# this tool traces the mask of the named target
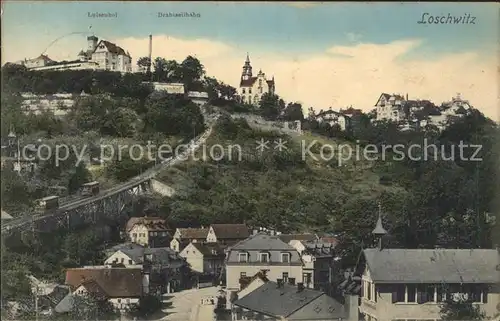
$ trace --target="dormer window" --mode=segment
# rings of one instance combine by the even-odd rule
[[[248,253],[238,253],[238,261],[242,263],[244,263],[248,262]]]
[[[290,253],[281,253],[281,261],[284,263],[289,263],[290,261]]]
[[[260,253],[260,262],[267,263],[269,262],[269,253]]]

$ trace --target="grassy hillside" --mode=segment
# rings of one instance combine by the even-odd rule
[[[399,186],[386,186],[379,184],[379,176],[368,161],[348,162],[347,166],[338,166],[337,159],[323,160],[318,158],[321,144],[336,146],[347,142],[331,140],[306,134],[302,136],[292,137],[273,132],[265,132],[250,128],[245,121],[224,119],[217,125],[205,148],[205,154],[209,156],[224,148],[225,157],[220,160],[214,160],[209,157],[202,159],[203,149],[197,151],[196,158],[178,165],[162,173],[158,178],[178,191],[178,194],[164,203],[165,211],[173,222],[182,225],[200,224],[205,225],[216,222],[245,222],[249,224],[273,226],[286,232],[307,230],[318,231],[340,231],[344,228],[343,215],[350,208],[366,203],[372,204],[371,208],[365,208],[364,212],[368,220],[367,229],[375,220],[375,200],[383,194],[391,194],[403,191]],[[301,144],[309,145],[313,140],[319,140],[315,148],[311,148],[319,160],[315,160],[308,155],[303,159]],[[261,139],[270,141],[269,149],[262,151],[256,150],[257,144]],[[286,150],[278,151],[272,142],[279,139],[286,142]]]

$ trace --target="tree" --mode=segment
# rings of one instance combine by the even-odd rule
[[[278,95],[266,93],[261,96],[261,99],[259,104],[260,108],[259,109],[263,117],[267,119],[273,120],[277,118],[280,114],[284,107],[284,101],[282,104]]]
[[[478,305],[474,305],[472,301],[463,299],[458,300],[454,300],[451,298],[444,302],[441,306],[440,314],[442,320],[480,320],[485,320],[485,313],[481,311],[480,306]]]
[[[75,167],[75,170],[73,174],[70,178],[68,184],[68,191],[71,195],[72,194],[78,191],[79,189],[83,184],[88,182],[91,177],[91,175],[89,171],[88,171],[83,163],[80,163],[79,165]]]
[[[303,121],[304,117],[302,109],[302,105],[300,103],[294,102],[296,103],[289,103],[285,109],[284,112],[283,116],[283,120],[288,121],[293,121],[298,120]]]
[[[199,89],[194,86],[199,86],[200,84],[199,82],[205,74],[205,70],[204,67],[198,59],[192,56],[188,56],[180,65],[182,73],[182,78],[183,82],[188,90],[194,90]]]
[[[137,65],[141,71],[147,71],[148,69],[151,65],[151,59],[148,57],[140,57],[137,61]]]

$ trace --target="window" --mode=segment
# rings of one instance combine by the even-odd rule
[[[261,86],[259,89],[259,93],[262,94],[263,93],[263,89]]]
[[[291,285],[295,285],[295,278],[289,278],[289,284]]]
[[[121,258],[121,263],[124,263],[124,258]]]
[[[367,296],[365,297],[369,300],[372,300],[372,290],[371,283],[367,281],[365,281],[366,287]]]
[[[238,256],[238,261],[240,262],[244,262],[244,263],[248,262],[248,254],[246,253],[239,253]]]
[[[288,275],[290,275],[286,272],[283,272],[282,274],[283,282],[286,283],[288,282]]]
[[[130,303],[130,299],[127,298],[126,301],[126,303]]]
[[[281,253],[281,261],[284,263],[289,263],[290,261],[290,253]]]
[[[117,299],[117,302],[120,303],[121,303],[121,299]]]
[[[129,259],[128,262],[129,265],[132,265],[132,260]]]
[[[137,233],[133,233],[132,236],[134,238],[138,237],[137,236]]]
[[[307,285],[311,283],[312,275],[311,273],[303,273],[303,283]]]
[[[417,285],[407,285],[407,298],[406,302],[411,303],[417,302],[416,293],[417,295],[416,286]]]
[[[266,263],[269,262],[269,253],[260,253],[260,262]]]
[[[249,88],[249,94],[252,94],[252,90],[253,89]]]
[[[405,302],[406,287],[403,285],[394,285],[394,287],[392,295],[392,303],[403,302]]]
[[[246,93],[245,88],[242,88],[242,94],[245,94]]]

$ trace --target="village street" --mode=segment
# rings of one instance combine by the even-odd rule
[[[217,287],[206,287],[208,288],[186,290],[179,292],[164,294],[163,297],[163,303],[162,312],[166,315],[160,320],[171,321],[213,321],[213,313],[214,305],[201,305],[202,298],[214,297],[215,299],[217,292]]]

